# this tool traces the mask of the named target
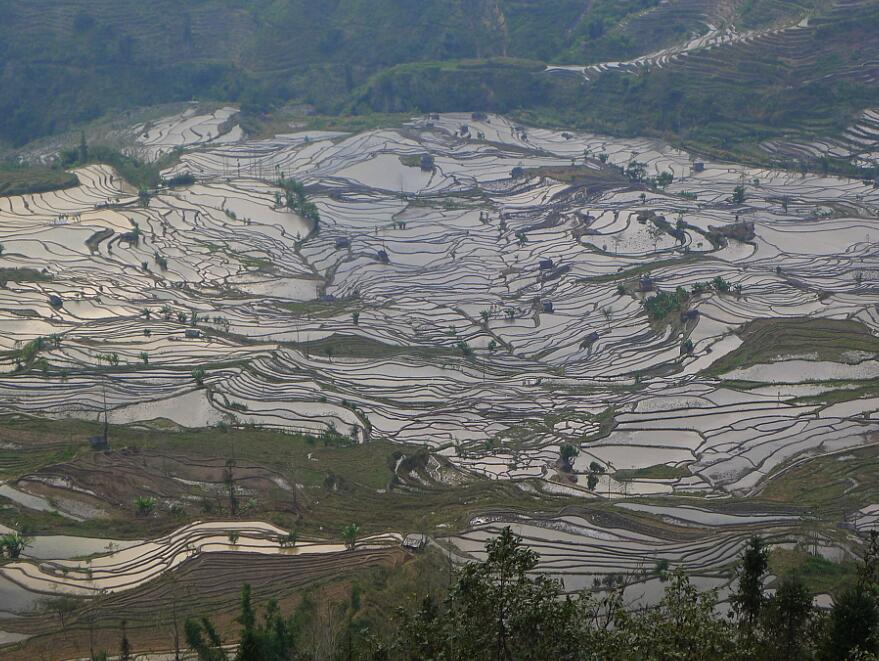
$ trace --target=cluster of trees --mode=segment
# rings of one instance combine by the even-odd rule
[[[644,303],[645,310],[651,319],[660,320],[665,318],[669,315],[683,309],[687,304],[692,294],[682,287],[678,287],[675,291],[668,291],[660,292],[653,296],[647,299]]]
[[[622,172],[625,176],[633,182],[643,184],[651,188],[664,188],[671,184],[674,180],[674,176],[672,172],[666,171],[661,172],[655,177],[648,176],[647,171],[647,167],[645,163],[634,160],[629,162]]]
[[[14,349],[11,356],[14,363],[16,371],[19,371],[31,368],[38,360],[39,353],[47,347],[46,339],[42,337],[38,337]]]
[[[173,150],[154,162],[146,162],[123,153],[117,149],[104,145],[89,145],[83,132],[81,132],[78,146],[61,150],[56,166],[66,169],[84,166],[95,163],[110,165],[119,173],[122,178],[138,188],[141,205],[147,207],[152,196],[150,190],[160,186],[177,187],[189,186],[197,181],[191,173],[183,173],[164,180],[160,173],[179,157],[180,150]],[[133,234],[139,238],[140,232],[135,223]],[[79,182],[74,179],[74,185]]]
[[[727,293],[733,289],[732,285],[721,276],[717,276],[708,282],[694,284],[691,292],[680,286],[673,291],[659,292],[644,301],[644,307],[649,317],[655,320],[661,320],[674,313],[682,312],[690,300],[691,296],[712,291]],[[736,284],[735,289],[737,293],[741,293],[741,286]]]
[[[283,188],[287,207],[312,223],[314,234],[318,233],[320,224],[320,215],[317,206],[309,200],[304,184],[292,178],[287,179],[282,179],[278,184]]]
[[[413,609],[399,608],[394,624],[383,628],[353,621],[350,612],[345,618],[347,631],[327,658],[379,661],[404,660],[538,660],[555,659],[577,661],[664,659],[703,661],[785,660],[812,659],[823,661],[876,659],[879,652],[879,538],[874,532],[868,540],[856,580],[839,595],[829,612],[814,608],[811,594],[796,573],[782,578],[773,594],[767,594],[768,548],[759,538],[752,538],[743,551],[726,614],[721,612],[716,591],[700,592],[681,569],[670,571],[665,561],[660,573],[667,586],[659,604],[634,608],[624,599],[625,581],[597,581],[597,591],[566,595],[561,581],[536,573],[539,555],[526,547],[508,527],[487,544],[487,559],[466,565],[456,573],[444,598],[424,596]],[[260,616],[253,604],[250,586],[242,587],[237,646],[229,645],[209,617],[190,618],[185,625],[185,642],[200,661],[280,661],[312,658],[302,640],[307,617],[302,610],[286,618],[274,600],[269,602]],[[353,610],[361,598],[352,594]]]

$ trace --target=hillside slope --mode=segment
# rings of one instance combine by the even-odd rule
[[[842,136],[864,110],[879,105],[879,3],[865,0],[837,3],[804,20],[748,31],[718,30],[708,38],[693,40],[688,48],[668,49],[634,60],[606,65],[557,67],[547,70],[535,63],[509,61],[405,64],[378,74],[360,90],[352,106],[357,111],[449,110],[472,107],[502,112],[518,111],[530,122],[560,124],[626,135],[650,133],[726,156],[767,158],[772,148],[781,160],[794,151],[779,149],[776,142],[807,141],[823,136]]]
[[[778,154],[791,153],[778,144],[812,135],[839,134],[865,109],[878,105],[875,70],[879,48],[877,4],[871,1],[793,0],[543,0],[376,0],[372,1],[242,0],[0,0],[0,141],[15,145],[64,130],[114,110],[194,98],[241,103],[245,111],[258,111],[290,101],[309,103],[324,113],[390,111],[469,110],[527,111],[529,121],[564,123],[618,133],[655,133],[724,151],[760,150],[756,145],[769,141]],[[547,75],[546,64],[571,65]]]

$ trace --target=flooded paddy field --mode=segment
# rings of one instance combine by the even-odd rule
[[[608,574],[634,575],[646,593],[659,593],[652,564],[682,566],[719,587],[747,538],[758,530],[778,546],[796,546],[806,507],[779,497],[774,508],[749,506],[800,463],[872,448],[879,431],[879,189],[865,182],[710,162],[650,139],[625,139],[520,126],[500,116],[439,115],[360,134],[302,130],[251,141],[235,125],[232,109],[192,112],[136,129],[138,145],[153,158],[186,147],[165,177],[193,175],[195,183],[140,196],[108,166],[78,169],[79,188],[0,200],[0,414],[98,422],[143,429],[258,428],[425,448],[443,470],[429,479],[447,486],[454,480],[502,483],[535,500],[566,504],[553,515],[513,511],[474,512],[461,529],[436,531],[446,551],[459,558],[478,557],[486,538],[508,523],[542,554],[542,567],[575,591]],[[73,551],[53,536],[39,535],[23,558],[0,568],[0,590],[15,613],[28,610],[38,594],[96,595],[138,589],[197,555],[293,553],[276,542],[284,532],[267,523],[235,521],[182,523],[164,534],[125,540],[78,540]],[[111,515],[120,504],[87,475],[59,462],[57,470],[26,471],[0,486],[2,502],[80,522]],[[850,554],[859,532],[876,519],[875,500],[831,507],[822,543]],[[298,179],[319,211],[319,225],[287,208],[281,178]],[[297,553],[344,553],[344,546],[329,534],[297,548]],[[387,530],[363,546],[394,546],[409,530]],[[579,454],[568,464],[560,460],[560,449],[570,444]],[[168,480],[155,493],[184,500]],[[661,187],[640,180],[660,177]]]

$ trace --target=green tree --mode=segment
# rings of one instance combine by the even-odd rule
[[[822,644],[822,658],[827,660],[836,659],[845,659],[856,650],[868,654],[879,655],[879,534],[874,529],[870,535],[856,584],[846,589],[839,597],[832,608],[829,620],[827,634]]]
[[[236,487],[235,467],[236,463],[234,458],[229,458],[225,463],[223,473],[223,481],[226,486],[230,513],[234,516],[238,514],[238,499]]]
[[[730,600],[733,607],[746,631],[751,632],[758,621],[765,601],[764,588],[764,582],[768,569],[768,549],[763,541],[755,535],[749,541],[744,551],[738,570],[738,585]]]
[[[259,619],[253,605],[250,585],[246,584],[242,588],[239,614],[235,621],[242,626],[237,652],[234,657],[235,661],[287,661],[296,658],[296,649],[297,629],[292,619],[283,618],[277,603],[273,600],[268,602],[263,617]],[[222,641],[216,629],[209,619],[203,617],[199,620],[188,619],[185,626],[187,644],[197,654],[199,661],[224,661],[228,657],[222,646]]]
[[[767,601],[764,607],[763,625],[765,654],[767,658],[782,660],[803,658],[808,647],[809,623],[814,614],[812,596],[801,578],[795,574],[790,574],[783,579],[775,595]]]
[[[560,460],[563,467],[569,469],[571,468],[572,460],[579,455],[579,448],[571,444],[565,443],[560,447]]]
[[[646,176],[646,164],[634,160],[628,163],[624,172],[625,176],[634,182],[640,182],[644,180]]]
[[[1,536],[0,537],[0,555],[7,557],[14,560],[19,558],[32,541],[30,537],[14,530]]]
[[[89,159],[89,153],[88,146],[86,140],[84,131],[80,131],[80,141],[78,149],[77,158],[79,164],[83,165],[87,163]]]
[[[122,636],[120,646],[120,650],[119,661],[130,661],[132,658],[132,650],[130,642],[127,636],[127,624],[124,619],[121,624]]]
[[[278,540],[279,546],[282,548],[290,548],[295,547],[298,538],[298,534],[295,530],[291,530],[285,535],[280,536]]]
[[[360,526],[355,523],[351,523],[343,529],[342,534],[346,547],[353,550],[355,548],[360,530]]]
[[[740,205],[744,203],[746,199],[746,192],[744,186],[738,184],[735,188],[731,199],[733,204]]]
[[[450,658],[469,659],[533,659],[576,658],[580,645],[577,603],[573,599],[563,597],[563,587],[559,581],[542,575],[532,576],[538,564],[538,554],[522,545],[522,540],[508,527],[486,545],[486,562],[469,564],[462,569],[449,596],[447,634],[453,648]]]
[[[672,172],[664,171],[660,173],[656,179],[656,183],[657,187],[661,188],[665,188],[669,185],[674,182],[674,176]]]
[[[135,499],[135,507],[138,516],[145,517],[155,512],[156,502],[155,498],[142,496]]]
[[[715,610],[717,603],[715,590],[701,594],[680,569],[672,574],[661,603],[656,608],[634,615],[622,612],[618,615],[617,622],[623,643],[626,647],[626,655],[612,654],[614,658],[687,660],[694,661],[731,659],[736,658],[736,639],[729,623],[716,616]]]
[[[208,618],[203,617],[199,620],[187,619],[184,626],[185,636],[188,647],[195,652],[199,661],[226,661],[228,657],[223,647],[221,638],[215,627]]]

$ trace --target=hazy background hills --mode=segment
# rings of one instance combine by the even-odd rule
[[[665,0],[267,0],[0,0],[0,140],[15,146],[122,108],[193,99],[241,102],[245,111],[258,113],[291,102],[309,104],[322,113],[414,112],[462,110],[521,111],[530,121],[571,125],[621,133],[656,133],[716,150],[745,151],[764,138],[793,134],[825,134],[842,131],[859,111],[879,102],[879,4],[874,0]],[[754,33],[753,38],[699,50],[664,64],[590,74],[547,75],[545,64],[581,65],[634,58],[687,41],[711,26]],[[788,29],[809,15],[808,27]]]

